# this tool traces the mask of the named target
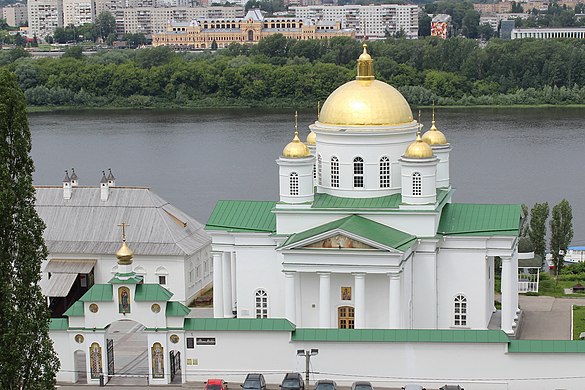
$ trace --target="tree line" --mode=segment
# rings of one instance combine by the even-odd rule
[[[312,106],[325,98],[337,87],[355,77],[356,60],[362,50],[360,42],[344,37],[321,41],[296,41],[275,34],[253,46],[234,44],[217,52],[177,53],[166,47],[107,51],[85,56],[76,48],[69,48],[61,58],[31,59],[23,49],[0,51],[0,66],[14,71],[30,105],[131,106],[195,106],[230,105]],[[459,38],[444,40],[431,37],[417,40],[391,39],[370,42],[368,48],[374,59],[376,77],[398,88],[412,105],[428,105],[435,101],[443,105],[585,104],[585,40],[490,40],[484,47],[474,40]]]

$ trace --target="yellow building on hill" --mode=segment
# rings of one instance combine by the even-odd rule
[[[188,22],[170,22],[165,32],[153,34],[153,46],[171,46],[178,49],[204,49],[212,47],[214,41],[218,48],[223,48],[232,43],[246,43],[255,44],[264,38],[276,34],[281,34],[288,38],[301,40],[316,39],[320,40],[340,36],[345,36],[355,38],[355,31],[341,28],[340,22],[319,22],[295,18],[277,17],[265,18],[257,8],[249,11],[243,18],[223,19],[199,19]]]

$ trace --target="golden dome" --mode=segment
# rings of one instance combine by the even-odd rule
[[[431,128],[422,137],[423,141],[430,145],[447,145],[447,140],[445,136],[442,132],[437,129],[435,122],[435,111],[434,104],[433,102],[432,124]]]
[[[313,146],[316,145],[316,133],[313,131],[311,131],[308,135],[306,139],[306,144],[309,145]]]
[[[286,145],[282,152],[282,156],[288,158],[297,158],[308,157],[311,155],[309,149],[305,144],[301,142],[298,136],[298,131],[295,131],[294,138],[290,143]]]
[[[319,122],[334,125],[359,126],[373,126],[394,125],[411,123],[413,119],[409,104],[398,90],[386,83],[376,80],[373,71],[373,61],[368,53],[364,43],[364,50],[358,60],[358,67],[356,80],[348,82],[336,89],[325,101],[319,114]]]
[[[431,147],[425,142],[423,142],[422,138],[419,132],[415,141],[410,144],[406,150],[404,157],[417,159],[428,158],[433,157],[433,152]]]
[[[117,252],[116,251],[116,256],[118,260],[118,264],[124,265],[131,264],[132,262],[133,255],[133,251],[128,247],[125,240],[124,240],[121,246]]]

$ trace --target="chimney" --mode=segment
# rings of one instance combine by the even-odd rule
[[[72,172],[72,174],[70,178],[71,180],[71,187],[77,187],[78,185],[78,177],[75,172],[74,168],[71,168]]]
[[[114,187],[115,185],[115,178],[112,173],[111,168],[109,168],[109,173],[107,177],[108,185],[110,187]]]
[[[66,200],[70,200],[72,195],[71,180],[66,169],[65,172],[65,176],[63,180],[63,198]]]
[[[107,179],[104,171],[102,171],[102,178],[100,181],[101,197],[101,201],[107,201],[109,196],[109,190],[108,181]]]

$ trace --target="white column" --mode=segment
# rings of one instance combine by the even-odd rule
[[[513,277],[512,274],[513,271],[512,266],[512,257],[502,257],[501,288],[501,329],[507,333],[512,333],[513,325],[513,317],[514,313],[512,291],[511,286]]]
[[[232,252],[231,255],[231,296],[233,308],[237,310],[237,299],[236,278],[236,252]],[[233,312],[232,310],[232,314],[233,316]]]
[[[388,327],[391,329],[401,329],[401,293],[400,278],[400,274],[396,273],[391,273],[393,274],[388,274],[389,278],[389,318]]]
[[[516,251],[512,257],[512,261],[513,277],[514,275],[512,286],[512,290],[511,290],[513,299],[513,303],[514,315],[513,313],[514,320],[518,320],[518,313],[520,312],[518,298],[518,285],[519,281],[518,274],[518,255]]]
[[[224,252],[222,258],[223,256],[223,300],[224,318],[233,318],[232,308],[233,304],[232,302],[231,281],[231,257],[229,252]]]
[[[318,273],[319,277],[319,328],[330,328],[331,326],[330,322],[331,314],[331,302],[330,295],[331,297],[330,282],[330,273]]]
[[[357,274],[354,274],[355,296],[355,308],[354,329],[363,329],[366,327],[365,314],[366,309],[365,306],[366,305],[365,298],[365,274],[361,273]]]
[[[293,323],[296,323],[295,315],[296,313],[296,296],[295,285],[296,283],[295,278],[296,272],[285,272],[285,317]]]
[[[222,252],[212,252],[213,262],[213,308],[214,318],[223,318],[224,314],[223,307],[223,281]]]

